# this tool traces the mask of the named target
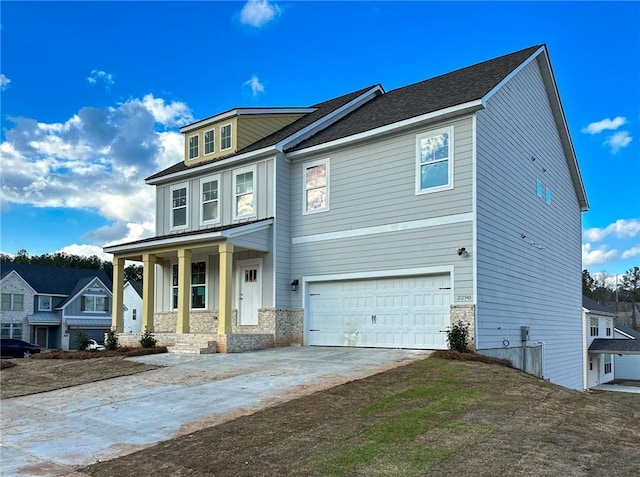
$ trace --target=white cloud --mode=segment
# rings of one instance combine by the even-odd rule
[[[5,129],[5,140],[0,145],[0,153],[3,159],[3,172],[0,187],[0,202],[4,207],[13,204],[26,204],[36,207],[55,207],[94,211],[112,224],[89,234],[84,238],[95,245],[143,238],[154,234],[155,197],[153,187],[144,184],[144,178],[183,159],[183,138],[178,131],[166,130],[167,127],[185,123],[192,120],[191,112],[184,103],[167,101],[148,95],[141,99],[132,99],[119,105],[102,109],[94,108],[83,108],[66,121],[58,123],[42,123],[26,118],[9,118],[14,125]]]
[[[624,251],[621,256],[623,259],[627,259],[636,257],[640,256],[640,244],[638,244],[629,249]]]
[[[10,79],[3,74],[0,73],[0,90],[5,90],[8,85],[11,81]]]
[[[99,81],[105,84],[108,89],[115,84],[114,76],[111,74],[101,70],[93,69],[89,77],[87,77],[87,81],[92,84],[96,84]]]
[[[587,229],[584,233],[584,237],[591,242],[599,242],[609,235],[614,234],[618,238],[633,238],[640,234],[640,219],[618,219],[617,221],[604,228],[593,228]]]
[[[605,130],[615,130],[626,123],[627,121],[625,117],[619,116],[613,119],[607,118],[603,119],[603,120],[591,123],[586,127],[580,131],[587,134],[598,134]]]
[[[604,144],[610,147],[613,154],[618,154],[619,150],[628,146],[632,142],[632,138],[628,131],[620,131],[610,136],[605,140]]]
[[[617,250],[609,250],[607,246],[603,245],[593,250],[590,243],[582,244],[582,262],[583,268],[599,265],[613,261],[617,258],[618,254]]]
[[[249,0],[242,9],[240,13],[240,19],[241,23],[252,26],[257,28],[261,27],[281,14],[281,8],[276,4],[272,4],[265,0]]]
[[[254,74],[249,80],[244,83],[245,86],[249,86],[252,90],[252,94],[254,97],[258,95],[259,94],[264,92],[264,86],[260,81],[256,75]]]
[[[105,254],[100,246],[80,244],[72,244],[61,249],[53,253],[63,253],[71,255],[83,256],[87,257],[96,256],[100,259],[104,261],[112,261],[113,257],[111,254]]]

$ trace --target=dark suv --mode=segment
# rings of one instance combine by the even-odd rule
[[[28,358],[33,355],[31,354],[40,353],[40,346],[16,339],[0,339],[0,353],[1,357],[19,357]]]

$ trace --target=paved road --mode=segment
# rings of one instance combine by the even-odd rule
[[[263,408],[385,370],[427,356],[429,352],[409,350],[306,347],[286,347],[246,353],[196,356],[170,354],[146,356],[133,359],[167,367],[148,372],[40,394],[3,400],[1,404],[0,473],[3,477],[16,476],[81,476],[73,468],[124,455],[165,440],[251,413]]]

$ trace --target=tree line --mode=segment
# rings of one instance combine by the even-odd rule
[[[613,303],[626,303],[630,304],[631,311],[632,327],[636,329],[640,329],[640,267],[635,266],[628,269],[616,284],[610,284],[611,278],[605,274],[600,274],[595,277],[587,270],[583,270],[582,275],[582,291],[584,295],[602,304],[607,305]]]
[[[104,271],[111,281],[113,279],[113,266],[112,262],[100,259],[96,254],[88,257],[61,252],[57,252],[52,254],[30,255],[26,250],[22,249],[13,256],[4,253],[0,253],[0,262],[4,262],[35,265],[90,269],[100,270]],[[128,265],[124,270],[124,281],[142,281],[143,273],[143,265]]]

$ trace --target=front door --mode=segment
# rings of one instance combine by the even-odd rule
[[[587,378],[588,381],[587,386],[589,388],[596,386],[600,384],[600,359],[598,355],[592,354],[588,354],[589,360]]]
[[[36,344],[42,348],[47,348],[47,342],[48,328],[46,327],[36,327],[35,332],[35,338]]]
[[[240,275],[239,278],[240,284],[239,288],[238,325],[258,325],[258,309],[261,305],[261,276],[259,263],[252,263],[250,264],[240,265],[239,270]]]

